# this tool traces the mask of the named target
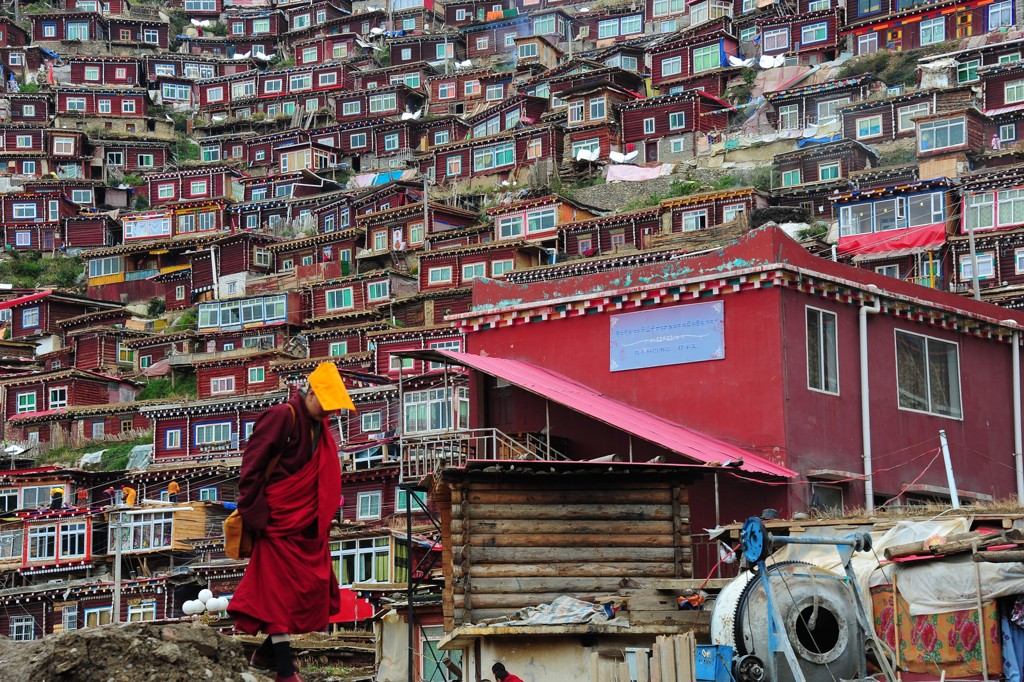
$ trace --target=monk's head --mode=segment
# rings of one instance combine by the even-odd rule
[[[313,419],[319,420],[338,413],[342,408],[355,409],[349,397],[339,372],[337,366],[330,362],[323,362],[309,375],[309,389],[304,396],[304,404],[307,411]]]
[[[338,413],[339,410],[326,410],[317,396],[316,392],[312,390],[307,390],[304,396],[303,401],[306,410],[313,420],[321,420]]]

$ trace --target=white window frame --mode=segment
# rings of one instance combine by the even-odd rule
[[[377,490],[375,491],[365,491],[357,493],[357,505],[356,520],[372,520],[382,518],[382,491]]]

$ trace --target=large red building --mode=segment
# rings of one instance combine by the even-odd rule
[[[535,283],[480,281],[474,287],[474,311],[454,316],[467,335],[467,354],[457,361],[494,378],[473,382],[473,427],[493,427],[508,433],[543,432],[547,419],[551,436],[564,439],[567,456],[617,454],[643,461],[652,457],[722,466],[741,449],[743,463],[720,470],[721,520],[739,519],[771,506],[789,515],[816,506],[865,505],[869,479],[876,505],[900,494],[903,501],[949,496],[942,463],[934,461],[941,429],[948,435],[960,498],[989,499],[1013,495],[1014,414],[1011,339],[1017,340],[1023,314],[814,257],[775,227],[760,229],[723,252],[658,264]],[[713,487],[696,485],[690,496],[694,527],[713,527]],[[859,341],[859,324],[866,324],[866,345]],[[867,369],[867,387],[860,382],[862,361]],[[773,485],[758,484],[765,475],[774,475]],[[862,428],[870,429],[869,444],[862,437]]]

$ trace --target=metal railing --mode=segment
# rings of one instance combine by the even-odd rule
[[[546,461],[567,460],[566,456],[550,446],[544,438],[536,434],[526,433],[514,437],[492,428],[453,431],[403,438],[402,469],[403,478],[418,479],[447,467],[464,467],[469,460],[537,460]]]

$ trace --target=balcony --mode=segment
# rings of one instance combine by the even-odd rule
[[[561,461],[569,458],[550,445],[542,435],[531,433],[509,435],[491,428],[445,432],[403,439],[402,472],[403,479],[417,480],[444,468],[465,466],[469,460],[481,460],[498,461],[521,460]]]

